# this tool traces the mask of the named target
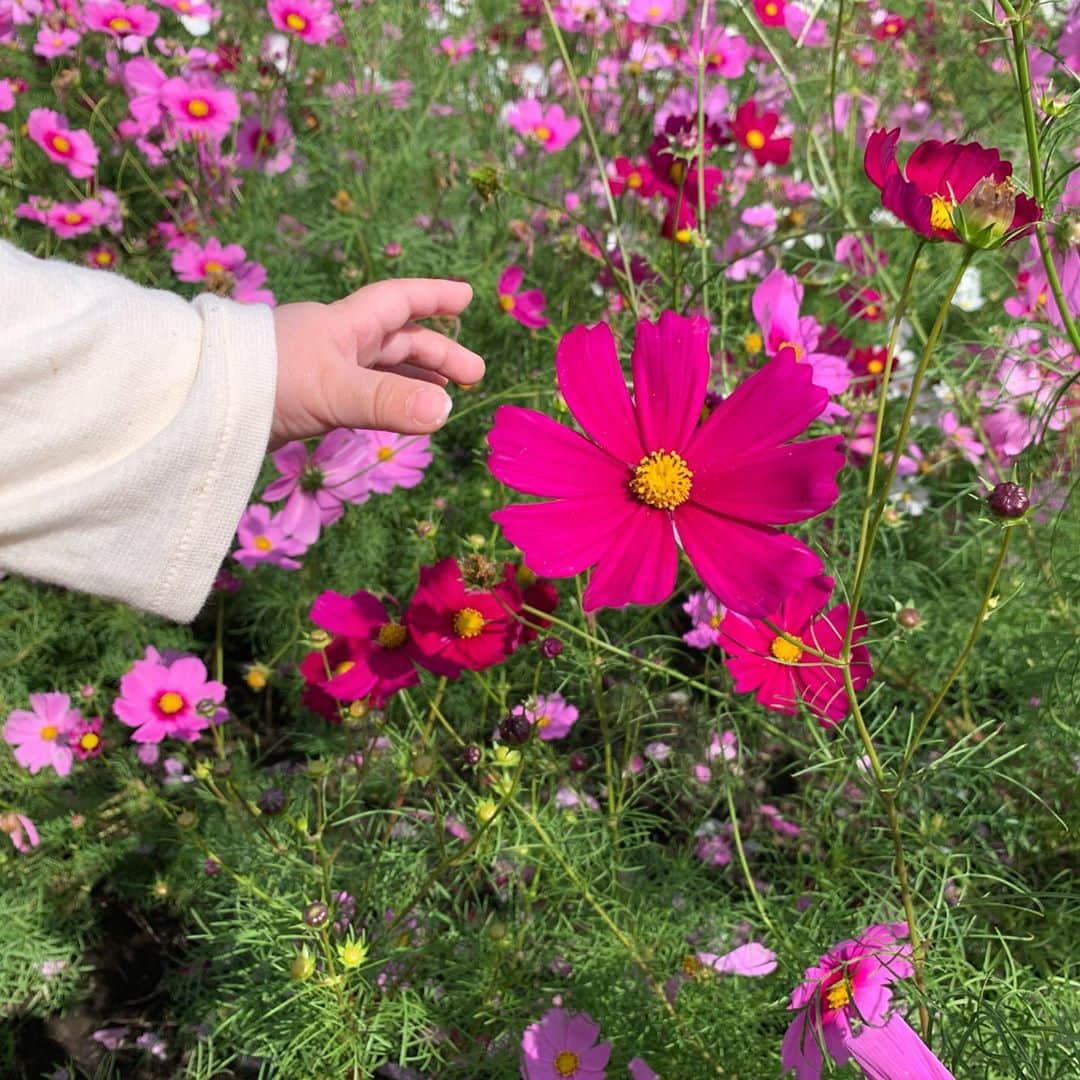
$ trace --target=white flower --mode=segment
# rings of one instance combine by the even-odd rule
[[[973,266],[968,266],[962,276],[958,287],[952,300],[952,305],[957,307],[966,312],[978,311],[986,302],[981,289],[981,276],[979,270]]]

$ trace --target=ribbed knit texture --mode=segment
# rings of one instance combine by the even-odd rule
[[[114,599],[181,621],[191,621],[202,607],[252,490],[266,448],[274,403],[276,351],[271,310],[204,295],[191,304],[170,293],[140,287],[115,274],[34,258],[0,242],[0,569]]]

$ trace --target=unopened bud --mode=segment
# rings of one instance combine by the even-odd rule
[[[989,495],[988,502],[989,509],[994,516],[1005,520],[1014,521],[1023,517],[1030,506],[1028,495],[1020,485],[1010,482],[1003,482],[996,485]]]
[[[914,629],[921,625],[922,621],[922,617],[919,611],[911,607],[905,607],[898,612],[896,618],[900,626],[906,629]]]
[[[1010,227],[1016,212],[1016,190],[1010,177],[999,183],[990,176],[985,176],[978,181],[958,208],[954,218],[954,225],[960,238],[975,247],[989,247],[1000,239]]]

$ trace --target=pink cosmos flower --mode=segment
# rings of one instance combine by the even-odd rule
[[[708,866],[724,867],[730,864],[732,857],[732,850],[728,840],[731,834],[730,822],[724,827],[713,819],[707,819],[696,831],[695,856]]]
[[[691,629],[682,635],[683,640],[693,648],[706,650],[717,644],[717,633],[725,615],[725,608],[708,590],[700,590],[691,593],[681,609],[691,617],[693,625]]]
[[[844,1038],[844,1047],[869,1080],[955,1080],[954,1076],[930,1050],[902,1016],[894,1012],[882,1027],[865,1023],[856,1035]]]
[[[703,55],[706,72],[728,79],[736,79],[742,76],[752,55],[752,49],[739,34],[715,26],[707,28],[703,38],[699,28],[695,25],[687,52],[682,58],[683,66],[693,74],[698,70],[699,58]]]
[[[558,692],[548,695],[538,695],[533,705],[517,705],[511,711],[512,715],[523,716],[537,729],[537,737],[544,741],[551,741],[565,737],[569,732],[578,718],[578,708],[568,703]]]
[[[30,113],[27,122],[27,134],[46,154],[53,162],[64,165],[73,178],[84,179],[93,176],[99,157],[98,150],[87,130],[71,130],[65,117],[55,111],[43,108],[34,108]]]
[[[205,0],[156,0],[156,2],[171,10],[183,18],[202,19],[213,22],[220,14]]]
[[[367,439],[367,447],[361,458],[362,476],[373,493],[388,494],[395,488],[413,488],[423,481],[425,471],[432,461],[431,436],[400,435],[392,432],[369,430],[355,433]]]
[[[660,1076],[640,1057],[635,1057],[628,1062],[627,1067],[631,1080],[661,1080]]]
[[[209,726],[224,722],[228,716],[227,710],[221,707],[226,689],[222,683],[208,680],[205,665],[197,657],[181,655],[168,662],[153,646],[147,646],[143,660],[136,661],[120,682],[120,694],[112,708],[122,723],[135,729],[131,739],[137,743],[159,743],[167,737],[192,742]]]
[[[525,1029],[522,1038],[519,1068],[522,1080],[603,1080],[611,1051],[611,1042],[596,1043],[601,1029],[587,1013],[571,1013],[560,1008],[554,1008],[547,1011],[541,1019]]]
[[[729,611],[719,630],[719,642],[728,655],[724,662],[734,679],[734,689],[740,693],[754,692],[758,703],[774,711],[794,715],[801,700],[817,714],[823,727],[832,727],[845,716],[848,708],[841,669],[802,649],[805,644],[830,657],[838,657],[850,617],[848,605],[840,604],[821,614],[835,584],[831,578],[820,575],[786,598],[778,611],[766,620],[757,621]],[[867,648],[858,644],[852,651],[851,675],[856,690],[862,690],[873,675]],[[869,627],[861,610],[857,615],[853,642],[861,641]],[[800,644],[778,635],[768,624],[780,629]]]
[[[790,157],[791,141],[789,137],[778,138],[773,135],[780,121],[779,114],[769,111],[758,113],[756,103],[751,99],[739,106],[730,125],[731,134],[739,145],[749,150],[760,167],[770,163],[781,166],[786,165]]]
[[[29,695],[30,710],[15,710],[10,713],[3,729],[3,740],[14,748],[14,759],[34,776],[43,768],[52,767],[60,777],[70,774],[73,761],[73,754],[68,742],[69,733],[82,721],[82,714],[71,706],[69,695],[56,692]]]
[[[322,45],[337,33],[341,25],[338,16],[334,13],[332,0],[268,0],[267,10],[273,24],[278,30],[292,35],[309,44]]]
[[[506,120],[510,128],[522,136],[535,141],[549,154],[565,147],[579,132],[582,122],[576,117],[567,117],[561,106],[556,104],[546,108],[536,99],[523,99],[511,105],[506,114]]]
[[[461,60],[475,51],[475,43],[469,36],[458,39],[449,36],[445,36],[440,39],[439,50],[449,61],[452,67]]]
[[[629,21],[645,25],[657,25],[682,18],[685,13],[685,0],[630,0],[624,13]]]
[[[241,168],[256,170],[267,175],[274,175],[286,172],[291,165],[295,151],[295,134],[284,112],[278,112],[267,122],[257,115],[250,115],[240,126],[236,137],[238,162]]]
[[[298,441],[288,443],[271,455],[274,465],[282,475],[267,486],[261,497],[268,503],[287,498],[288,520],[294,524],[294,531],[301,536],[317,536],[321,528],[333,524],[342,517],[345,502],[360,504],[367,500],[371,491],[370,477],[364,472],[368,456],[367,433],[344,429],[337,429],[327,434],[310,454],[305,443]]]
[[[7,169],[12,167],[14,145],[10,137],[8,126],[0,122],[0,169]]]
[[[539,329],[548,325],[549,321],[543,314],[546,304],[546,299],[542,289],[533,289],[519,292],[524,276],[524,270],[515,264],[504,269],[497,283],[497,293],[501,309],[524,326],[531,329]]]
[[[831,505],[837,497],[835,476],[843,461],[840,436],[789,444],[826,407],[826,391],[812,385],[810,370],[787,349],[747,379],[700,423],[710,369],[707,321],[665,312],[657,323],[639,321],[632,359],[635,397],[630,399],[609,326],[575,327],[560,341],[556,361],[560,391],[585,437],[533,410],[503,405],[489,435],[491,472],[510,488],[555,501],[505,507],[492,515],[535,573],[554,578],[571,576],[595,566],[584,596],[584,610],[663,602],[674,588],[679,542],[707,588],[728,608],[760,618],[820,571],[820,559],[805,545],[773,527],[811,518]]]
[[[21,814],[12,812],[0,815],[0,832],[7,833],[17,851],[23,853],[40,844],[39,834],[32,820]]]
[[[751,310],[764,333],[766,350],[771,356],[786,348],[794,349],[796,360],[811,366],[813,385],[824,388],[832,398],[841,394],[848,388],[851,380],[851,369],[843,358],[817,349],[820,336],[820,326],[812,316],[799,317],[804,290],[801,283],[777,268],[769,274],[754,291]],[[823,420],[846,415],[848,411],[831,399],[822,414]]]
[[[423,657],[425,666],[455,666],[472,670],[482,670],[503,661],[516,650],[521,638],[521,626],[514,616],[520,608],[521,601],[512,565],[501,582],[489,590],[468,588],[463,580],[460,568],[454,558],[447,558],[434,565],[421,568],[417,587],[404,620]]]
[[[788,1028],[782,1044],[781,1061],[784,1074],[795,1070],[797,1080],[820,1080],[823,1065],[821,1043],[837,1064],[844,1064],[852,1056],[846,1043],[853,1037],[852,1020],[865,1026],[881,1026],[887,1015],[892,997],[891,983],[911,977],[910,945],[899,943],[907,934],[906,923],[871,925],[857,939],[841,941],[819,959],[817,966],[805,970],[805,981],[792,992],[789,1008],[799,1012]]]
[[[37,38],[32,50],[34,54],[49,59],[71,55],[75,47],[81,39],[81,35],[76,31],[66,27],[55,29],[43,24],[39,29]]]
[[[237,244],[222,245],[216,237],[210,237],[204,246],[195,241],[186,241],[172,257],[171,266],[181,281],[190,282],[208,282],[212,283],[223,275],[232,273],[244,262],[246,255],[244,248]]]
[[[88,719],[81,719],[71,730],[68,735],[68,743],[71,747],[74,755],[78,760],[85,760],[89,758],[98,756],[102,753],[103,745],[101,737],[102,721],[101,717],[95,717]]]
[[[962,425],[954,412],[950,410],[944,413],[938,421],[939,427],[946,440],[950,443],[970,462],[977,467],[981,464],[981,459],[985,453],[985,448],[976,436],[973,427]]]
[[[117,40],[124,52],[135,53],[142,49],[144,43],[157,30],[160,20],[157,14],[140,5],[127,6],[118,0],[88,0],[83,9],[83,15],[88,29],[107,33]]]
[[[777,965],[777,956],[773,951],[756,942],[750,942],[721,955],[704,952],[699,952],[694,955],[698,963],[722,975],[738,975],[750,977],[761,977],[775,972]]]
[[[269,564],[284,569],[299,569],[301,564],[292,557],[305,553],[310,542],[295,535],[293,531],[298,525],[303,528],[303,523],[284,515],[284,511],[272,516],[270,509],[262,504],[253,504],[246,509],[238,525],[237,536],[240,546],[233,554],[233,558],[248,569],[263,564]]]
[[[217,85],[211,76],[199,73],[189,80],[181,77],[169,78],[159,89],[160,101],[180,135],[187,138],[202,137],[218,143],[227,136],[240,114],[239,102],[232,90]]]

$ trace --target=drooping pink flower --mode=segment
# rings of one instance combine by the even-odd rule
[[[76,31],[66,27],[56,29],[43,24],[39,29],[37,38],[33,47],[34,54],[48,59],[71,55],[75,47],[81,39],[81,35]]]
[[[65,166],[72,177],[85,180],[93,175],[99,159],[98,149],[87,131],[71,129],[66,118],[55,111],[43,108],[34,108],[30,113],[27,122],[27,134],[46,154],[52,161]]]
[[[24,815],[13,812],[0,815],[0,832],[7,833],[16,850],[23,853],[39,845],[40,839],[38,831],[33,821]]]
[[[660,1076],[640,1057],[635,1057],[628,1062],[627,1069],[632,1080],[661,1080]]]
[[[113,704],[114,712],[121,722],[135,729],[131,739],[137,743],[158,743],[167,737],[192,742],[208,727],[226,721],[229,712],[221,707],[226,689],[222,683],[208,680],[205,664],[196,657],[183,655],[168,661],[152,646],[147,646],[143,660],[136,661],[120,682],[120,695]]]
[[[118,0],[89,0],[83,7],[83,15],[88,29],[109,34],[117,41],[125,52],[134,53],[142,49],[144,43],[158,28],[160,17],[154,12],[138,4],[127,6]]]
[[[901,1015],[894,1011],[883,1025],[863,1024],[856,1034],[844,1037],[844,1047],[869,1080],[955,1080],[954,1076],[932,1052]]]
[[[239,104],[234,91],[217,84],[211,76],[200,73],[189,79],[175,77],[167,80],[161,87],[159,93],[160,101],[180,135],[186,138],[200,137],[218,143],[228,135],[240,114]]]
[[[576,326],[560,341],[556,361],[560,391],[585,437],[535,411],[514,406],[500,406],[489,436],[491,473],[512,489],[555,501],[505,507],[492,515],[535,572],[553,578],[571,576],[595,566],[583,598],[585,609],[663,602],[674,588],[678,556],[677,538],[708,589],[728,608],[760,618],[820,571],[820,560],[806,545],[774,528],[815,516],[833,503],[837,495],[835,476],[842,463],[841,438],[829,437],[789,444],[824,409],[828,394],[811,383],[811,372],[787,349],[747,379],[700,423],[710,369],[707,321],[665,312],[657,323],[639,321],[633,356],[634,400],[628,392],[610,328]]]
[[[332,0],[268,0],[267,10],[273,24],[278,30],[296,37],[307,44],[322,45],[337,33],[341,25],[338,16],[334,13]]]
[[[768,709],[787,714],[795,713],[801,700],[817,715],[823,727],[832,727],[846,715],[848,706],[841,669],[804,650],[804,645],[835,659],[839,655],[850,618],[848,605],[842,604],[822,612],[833,590],[833,579],[821,575],[807,582],[802,589],[789,595],[778,610],[767,619],[758,621],[729,611],[719,630],[719,643],[728,655],[724,662],[734,679],[734,689],[740,693],[754,692],[757,701]],[[851,659],[851,675],[855,690],[862,690],[873,675],[867,647],[855,644]],[[869,629],[863,612],[858,612],[852,642],[858,643]],[[791,640],[778,634],[772,627],[782,630]]]
[[[420,484],[433,457],[430,436],[401,435],[387,431],[368,430],[356,433],[366,438],[366,451],[362,452],[361,464],[362,476],[372,493],[387,494],[396,488],[410,489]]]
[[[497,292],[499,304],[502,310],[524,326],[533,329],[539,329],[548,325],[549,321],[543,314],[546,304],[546,299],[542,290],[534,289],[519,291],[524,277],[524,271],[520,266],[512,265],[503,270],[497,284]]]
[[[895,158],[901,128],[876,130],[868,137],[863,164],[868,178],[882,191],[882,206],[924,238],[957,242],[974,241],[978,247],[1009,243],[1027,233],[1042,215],[1035,201],[1015,190],[1010,162],[1002,160],[998,150],[971,143],[924,141],[912,151],[902,172]]]
[[[547,1011],[542,1018],[525,1029],[522,1038],[519,1068],[522,1080],[603,1080],[611,1051],[611,1042],[596,1043],[601,1030],[588,1013],[571,1013],[559,1007]]]
[[[506,123],[517,133],[536,142],[549,154],[565,147],[580,132],[581,122],[577,117],[567,117],[559,104],[545,107],[536,99],[523,99],[511,105],[506,114]]]
[[[4,741],[15,748],[13,755],[17,763],[35,775],[43,768],[52,768],[60,777],[70,774],[73,761],[73,754],[68,741],[69,734],[82,720],[82,714],[71,706],[69,695],[56,692],[29,695],[30,710],[14,710],[9,714],[3,729]]]
[[[421,568],[417,587],[404,620],[423,658],[422,663],[434,669],[447,664],[472,670],[483,670],[503,661],[515,651],[521,641],[521,625],[514,617],[522,605],[512,566],[501,582],[488,589],[469,589],[463,579],[460,567],[453,558],[447,558],[434,565]]]
[[[256,170],[267,175],[274,175],[286,172],[291,165],[295,151],[295,134],[284,112],[277,112],[267,121],[255,114],[248,116],[239,127],[236,138],[238,163],[241,168]]]
[[[294,517],[286,517],[284,511],[272,515],[269,508],[261,504],[253,504],[246,509],[237,527],[238,549],[233,552],[233,558],[243,566],[250,569],[258,565],[269,564],[282,569],[299,569],[301,564],[292,556],[302,555],[308,548],[310,541],[295,535],[295,529],[304,527],[304,522]]]
[[[820,1080],[823,1064],[821,1044],[838,1065],[846,1063],[852,1055],[846,1044],[854,1035],[852,1022],[881,1027],[888,1013],[892,998],[891,983],[912,976],[911,946],[899,940],[907,936],[907,925],[899,923],[871,925],[857,939],[841,941],[820,958],[816,966],[806,969],[805,980],[792,992],[789,1009],[799,1011],[785,1033],[781,1051],[781,1064],[785,1075],[794,1069],[797,1080]]]
[[[698,951],[695,956],[698,963],[722,975],[738,975],[750,977],[761,977],[775,972],[777,965],[777,956],[773,951],[756,942],[750,942],[721,955]]]
[[[578,719],[578,709],[573,705],[565,701],[561,694],[554,693],[546,695],[538,695],[534,703],[516,705],[511,711],[512,715],[523,716],[537,729],[537,737],[544,741],[551,741],[565,737]]]

